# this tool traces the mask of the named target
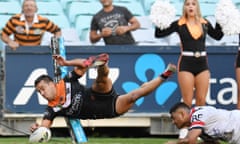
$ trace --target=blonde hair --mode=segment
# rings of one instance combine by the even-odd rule
[[[197,7],[196,14],[196,20],[200,20],[202,17],[201,10],[200,9],[200,5],[198,1],[199,0],[194,0],[196,3],[196,9]],[[186,18],[186,20],[188,16],[187,15],[185,8],[186,4],[188,0],[184,0],[184,2],[182,12],[182,17]]]

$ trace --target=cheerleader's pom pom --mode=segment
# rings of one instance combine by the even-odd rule
[[[236,7],[231,0],[220,0],[216,7],[215,16],[217,23],[219,23],[222,28],[223,33],[226,35],[230,35],[239,34],[240,32],[240,13],[238,9]]]
[[[174,20],[176,15],[176,10],[174,6],[169,3],[169,1],[160,0],[156,0],[152,6],[151,5],[150,15],[150,19],[154,25],[161,29],[162,30],[168,28]]]

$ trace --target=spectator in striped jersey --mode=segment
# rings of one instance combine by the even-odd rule
[[[12,16],[6,24],[2,31],[2,35],[1,39],[13,50],[15,50],[20,46],[33,46],[40,45],[42,37],[45,31],[47,31],[54,34],[54,35],[58,37],[61,36],[61,30],[58,26],[48,19],[38,14],[37,13],[37,5],[35,0],[24,0],[22,6],[22,13]],[[10,35],[14,35],[14,39],[11,39]]]

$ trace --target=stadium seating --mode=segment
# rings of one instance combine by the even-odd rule
[[[156,0],[143,0],[142,2],[143,8],[144,8],[146,13],[149,14],[150,14],[150,10],[152,5],[155,1]]]
[[[154,29],[150,28],[152,29],[139,29],[132,32],[132,34],[138,46],[139,45],[168,45],[167,41],[165,41],[163,37],[163,39],[156,39],[154,36]]]
[[[176,10],[176,16],[179,17],[182,15],[183,3],[181,2],[176,2],[171,4],[175,5],[174,6]]]
[[[132,1],[127,3],[125,2],[114,1],[113,4],[115,5],[122,6],[128,8],[134,16],[145,16],[145,12],[140,2]]]
[[[73,1],[73,2],[69,4],[69,8],[67,12],[68,16],[69,19],[72,24],[75,22],[77,16],[82,15],[93,15],[97,13],[102,7],[100,3],[98,2],[83,2]],[[90,9],[91,7],[91,11]]]
[[[44,15],[55,15],[64,14],[64,12],[61,5],[58,1],[52,1],[48,0],[50,1],[37,1],[38,11],[39,14]]]
[[[75,29],[71,28],[64,28],[66,29],[62,29],[62,35],[64,39],[64,45],[68,46],[69,45],[80,45],[81,43],[81,42]],[[54,35],[48,32],[45,32],[42,39],[41,45],[50,45],[51,41],[51,37]]]
[[[86,39],[84,36],[83,32],[87,30],[85,29],[89,29],[91,24],[92,16],[81,15],[79,16],[78,16],[75,22],[75,27],[77,31],[78,32],[80,37],[81,37],[81,40]]]
[[[14,1],[10,1],[6,2],[2,1],[0,3],[0,14],[5,15],[13,15],[17,13],[20,13],[21,11],[21,7],[19,3],[20,2]]]
[[[61,28],[63,29],[66,28],[70,28],[71,26],[68,19],[65,14],[60,14],[58,15],[42,15],[42,16],[46,17],[52,21],[56,24]]]
[[[214,15],[215,13],[216,4],[212,3],[200,3],[200,7],[202,15],[203,16],[205,17],[208,16]]]
[[[140,28],[143,29],[149,29],[153,28],[153,25],[149,17],[147,16],[136,16],[136,17],[138,20],[141,26]]]
[[[4,27],[8,20],[11,16],[12,15],[0,15],[0,30]]]
[[[198,2],[203,3],[211,3],[215,4],[220,0],[201,0]]]

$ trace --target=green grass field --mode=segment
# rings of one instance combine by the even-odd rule
[[[95,138],[93,137],[88,139],[88,143],[86,144],[162,144],[171,139],[155,138]],[[0,144],[29,144],[28,139],[27,137],[8,137],[10,138],[3,137],[1,138],[0,136]],[[71,139],[69,138],[65,138],[53,137],[47,144],[71,144]],[[46,143],[42,143],[40,144],[44,144]]]
[[[114,138],[98,138],[92,137],[88,139],[88,143],[86,144],[163,144],[168,141],[176,140],[177,139],[163,138]],[[28,139],[27,137],[7,137],[9,138],[4,137],[0,137],[0,144],[29,144]],[[71,139],[69,138],[64,138],[54,137],[47,143],[40,143],[43,144],[71,144]],[[221,144],[226,144],[224,143],[223,143]]]

